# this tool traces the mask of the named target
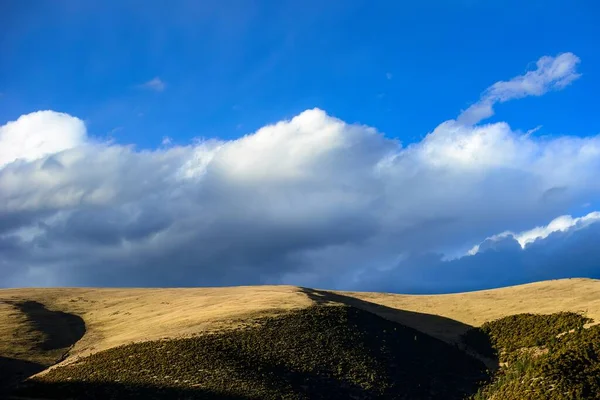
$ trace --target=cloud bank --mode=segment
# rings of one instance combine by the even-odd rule
[[[0,286],[84,285],[89,286],[179,286],[284,283],[337,288],[377,288],[442,291],[455,288],[442,282],[422,284],[432,264],[453,265],[453,261],[439,261],[463,256],[474,244],[503,231],[520,232],[545,224],[571,207],[596,201],[600,194],[600,136],[541,139],[519,133],[504,122],[474,125],[475,118],[451,120],[441,123],[420,142],[405,147],[369,126],[346,123],[315,108],[232,141],[205,140],[185,146],[166,145],[152,151],[138,151],[133,147],[90,140],[80,119],[51,111],[31,113],[0,127]],[[561,88],[576,78],[577,57],[569,53],[540,59],[537,70],[488,88],[481,101],[493,103]],[[480,264],[468,282],[486,272]],[[515,268],[511,276],[531,276]],[[488,252],[460,259],[479,259]]]

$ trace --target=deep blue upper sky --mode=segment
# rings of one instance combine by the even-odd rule
[[[600,3],[592,0],[486,1],[482,0],[372,1],[136,1],[126,0],[95,2],[43,0],[0,2],[0,119],[2,123],[36,110],[49,109],[68,113],[86,121],[89,133],[101,137],[112,136],[119,143],[153,148],[159,146],[164,135],[182,144],[195,137],[234,138],[309,108],[318,107],[346,121],[365,123],[407,143],[413,142],[478,99],[480,93],[493,82],[523,73],[524,67],[543,56],[569,51],[580,57],[582,78],[564,91],[497,106],[495,120],[509,121],[514,128],[525,130],[544,125],[537,134],[595,135],[600,124],[597,95],[600,91],[600,72],[600,54],[598,50]],[[140,89],[139,85],[158,77],[167,85],[162,92]]]

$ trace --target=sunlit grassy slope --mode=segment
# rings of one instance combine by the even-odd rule
[[[249,318],[280,313],[290,310],[309,306],[312,302],[294,286],[255,286],[250,287],[183,289],[93,289],[71,288],[49,289],[12,289],[0,290],[0,356],[38,361],[48,357],[40,344],[44,338],[25,315],[9,303],[32,301],[41,303],[50,310],[67,312],[81,317],[85,323],[85,334],[69,352],[69,360],[123,344],[169,337],[180,337],[223,328],[242,326]]]
[[[565,279],[484,291],[446,295],[414,296],[393,294],[319,291],[291,286],[260,286],[221,288],[161,289],[85,289],[81,288],[39,289],[0,289],[0,356],[48,364],[57,361],[57,352],[69,350],[65,363],[83,356],[124,344],[170,337],[180,337],[245,325],[255,317],[278,314],[307,307],[315,303],[345,303],[369,311],[449,342],[453,342],[471,326],[478,326],[487,321],[518,313],[552,313],[562,311],[585,312],[587,316],[600,321],[600,281],[588,279]],[[71,347],[44,346],[48,341],[15,304],[25,302],[35,302],[50,311],[69,313],[81,317],[85,325],[85,335]]]
[[[417,296],[396,294],[350,292],[339,292],[351,297],[388,307],[389,309],[370,308],[379,314],[447,341],[455,341],[464,331],[466,325],[475,326],[510,315],[525,313],[549,314],[564,311],[583,313],[596,322],[600,322],[600,280],[580,278],[553,280],[489,290],[454,294]],[[397,313],[392,310],[402,310],[447,317],[447,321],[436,318],[425,318],[421,315],[413,315],[409,313]],[[451,323],[458,320],[461,324]]]

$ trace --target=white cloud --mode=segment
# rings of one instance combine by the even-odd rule
[[[233,141],[201,140],[186,146],[171,145],[148,151],[136,151],[133,147],[87,141],[82,121],[65,115],[53,129],[48,150],[28,157],[29,162],[5,163],[0,173],[0,281],[18,285],[30,284],[29,277],[52,277],[48,284],[79,285],[201,285],[278,282],[341,285],[363,271],[386,271],[400,259],[411,259],[412,253],[447,252],[509,228],[518,232],[559,215],[568,207],[591,201],[600,195],[600,136],[542,139],[514,132],[506,122],[471,127],[452,121],[443,122],[422,141],[403,148],[371,127],[349,124],[314,108]],[[25,124],[12,128],[12,137],[26,137],[40,131]],[[7,148],[5,159],[23,158],[18,147]],[[37,114],[22,116],[25,122]]]
[[[64,150],[78,146],[85,141],[86,130],[83,121],[66,114],[52,111],[40,111],[25,115],[0,127],[0,168],[17,160],[32,161],[50,154],[58,153]]]
[[[592,212],[583,217],[575,218],[569,215],[566,215],[556,218],[547,225],[534,228],[530,230],[514,234],[515,239],[518,241],[522,248],[525,248],[528,244],[540,239],[544,239],[554,232],[564,232],[576,228],[586,227],[588,224],[600,221],[600,212]]]
[[[572,53],[562,53],[555,57],[545,56],[540,58],[536,63],[537,69],[516,77],[508,81],[499,81],[488,88],[482,95],[479,101],[471,106],[458,117],[458,122],[462,124],[471,125],[489,117],[494,114],[493,107],[495,103],[531,96],[540,96],[551,90],[560,90],[578,78],[580,74],[575,71],[580,59]]]
[[[164,91],[166,87],[166,83],[162,81],[159,77],[155,77],[149,81],[139,85],[139,87],[155,91],[160,92]]]

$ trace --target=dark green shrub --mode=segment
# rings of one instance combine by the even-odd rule
[[[463,337],[472,349],[491,351],[482,344],[490,343],[493,354],[500,354],[505,365],[497,371],[491,383],[481,389],[472,399],[502,399],[559,400],[584,399],[595,400],[600,399],[600,326],[594,326],[584,330],[583,325],[591,320],[573,313],[560,313],[549,315],[520,314],[487,323],[479,329],[473,329]]]
[[[549,347],[549,352],[541,369],[543,375],[549,377],[556,385],[556,390],[568,394],[570,398],[577,399],[600,398],[600,326],[596,325],[588,329],[583,329],[560,338]]]
[[[463,337],[463,341],[469,346],[483,355],[489,357],[499,355],[501,360],[505,360],[504,355],[514,353],[517,349],[538,346],[545,346],[556,340],[557,336],[572,330],[580,329],[591,320],[579,314],[571,312],[563,312],[548,315],[534,314],[520,314],[509,316],[493,321],[484,323],[481,327],[469,330]]]

